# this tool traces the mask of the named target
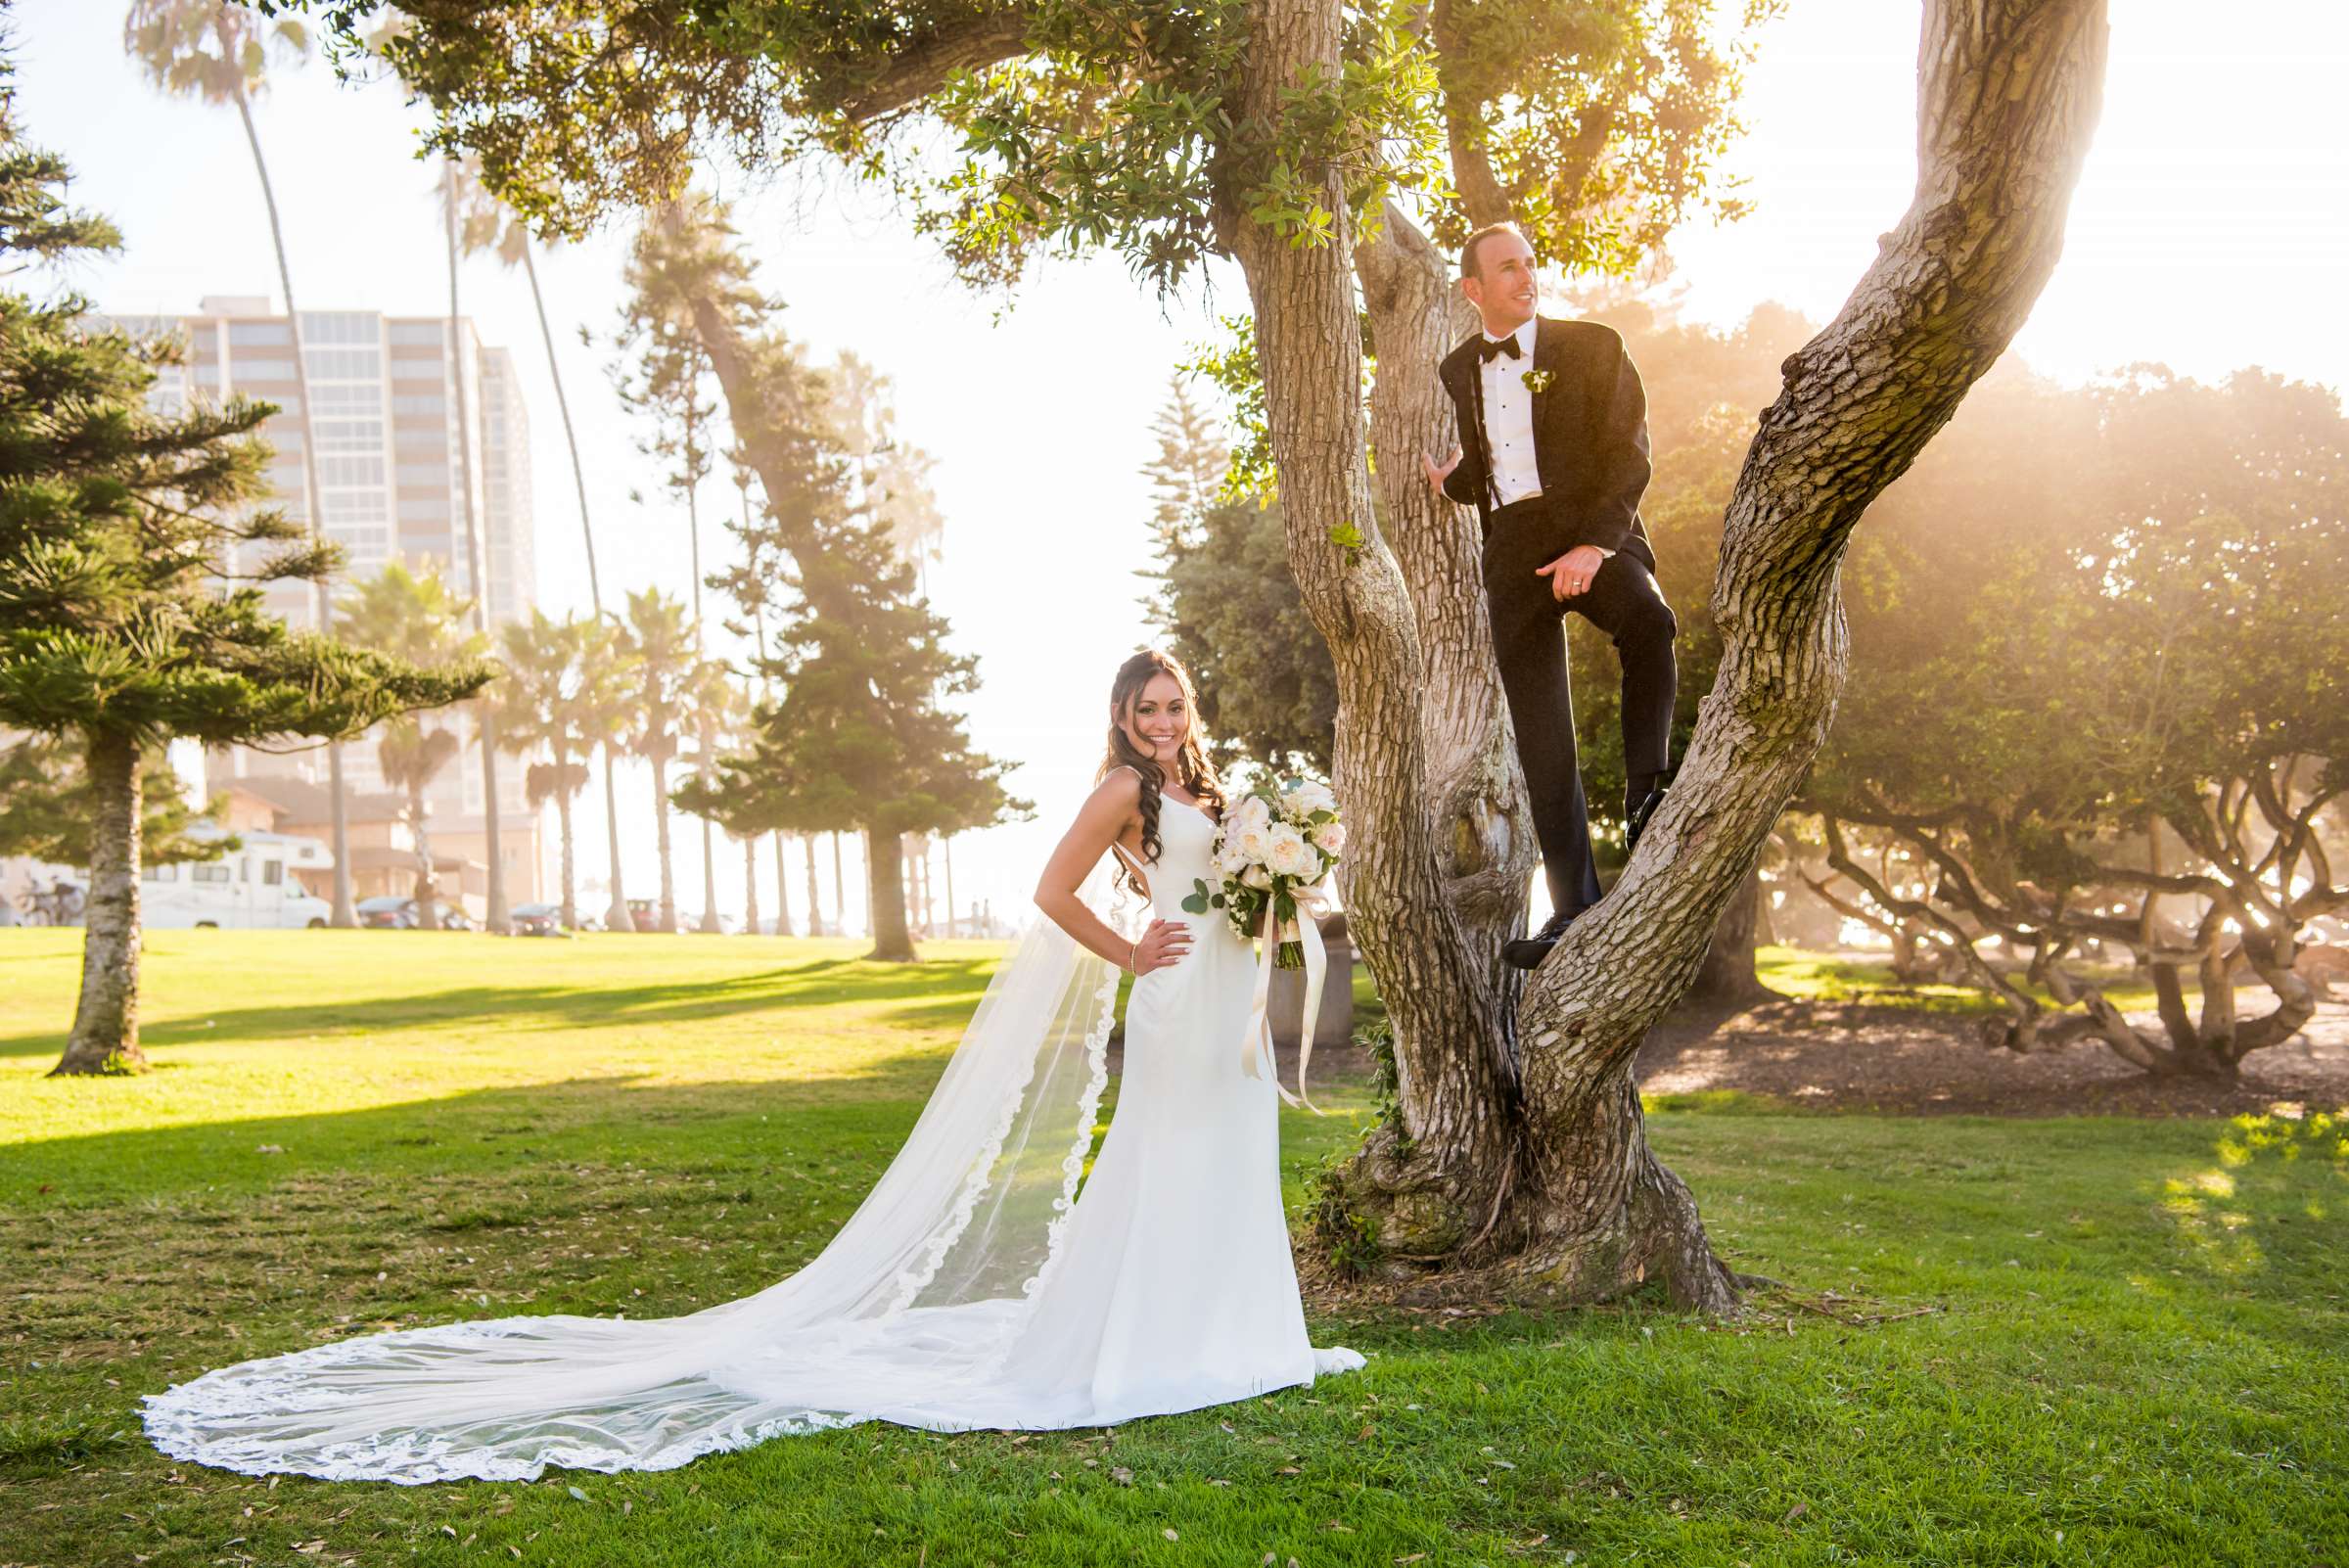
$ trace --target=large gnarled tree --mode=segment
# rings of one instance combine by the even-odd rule
[[[1852,528],[2004,349],[2056,263],[2070,192],[2096,120],[2106,35],[2103,0],[1928,0],[1923,12],[1916,195],[1838,317],[1794,356],[1749,449],[1727,516],[1714,602],[1723,661],[1674,793],[1619,883],[1522,991],[1494,955],[1518,921],[1534,853],[1479,602],[1473,524],[1415,484],[1413,454],[1454,439],[1432,367],[1463,327],[1441,245],[1471,223],[1513,211],[1553,260],[1600,266],[1640,251],[1640,213],[1692,206],[1728,123],[1734,69],[1697,45],[1717,7],[1658,0],[1568,8],[1459,0],[1401,16],[1325,0],[1233,0],[1193,8],[1044,4],[734,5],[685,11],[623,0],[515,10],[418,0],[401,72],[442,110],[441,141],[479,153],[488,182],[558,228],[683,188],[692,156],[714,145],[762,160],[826,148],[919,186],[928,164],[891,158],[890,123],[928,115],[963,132],[966,153],[924,214],[968,274],[1007,278],[1033,248],[1109,246],[1162,286],[1212,254],[1236,259],[1245,278],[1292,573],[1333,655],[1340,695],[1336,776],[1356,832],[1345,896],[1395,1025],[1400,1107],[1341,1178],[1330,1209],[1401,1266],[1475,1265],[1568,1299],[1607,1298],[1660,1279],[1679,1302],[1722,1310],[1735,1298],[1684,1187],[1648,1151],[1630,1066],[1643,1032],[1691,983],[1712,929],[1817,752],[1833,711],[1846,655],[1836,575]],[[1382,371],[1363,408],[1365,316]]]

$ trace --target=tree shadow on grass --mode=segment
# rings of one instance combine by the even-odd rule
[[[0,1146],[0,1211],[75,1202],[93,1193],[106,1203],[181,1188],[264,1188],[304,1171],[412,1171],[437,1176],[459,1171],[486,1174],[544,1161],[689,1165],[726,1158],[786,1157],[809,1129],[825,1139],[850,1134],[894,1152],[944,1067],[944,1056],[934,1050],[907,1050],[821,1080],[728,1081],[677,1084],[629,1073],[473,1089],[428,1099],[341,1111],[253,1117],[83,1134]]]
[[[998,962],[990,956],[898,966],[820,960],[750,974],[662,984],[473,986],[358,1001],[300,1003],[213,1010],[202,1017],[158,1018],[142,1026],[143,1042],[166,1046],[438,1030],[478,1025],[503,1033],[533,1034],[584,1027],[666,1027],[760,1013],[922,999],[920,1006],[873,1015],[882,1024],[945,1025],[969,1016]],[[62,1029],[0,1038],[0,1057],[54,1054],[61,1046]]]

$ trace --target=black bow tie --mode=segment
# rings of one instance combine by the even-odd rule
[[[1512,334],[1499,340],[1482,339],[1479,344],[1480,363],[1488,363],[1496,357],[1504,354],[1511,358],[1521,357],[1521,350],[1516,336]]]

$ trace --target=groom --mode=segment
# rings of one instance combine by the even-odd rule
[[[1482,568],[1496,655],[1525,774],[1554,913],[1540,931],[1504,945],[1504,961],[1528,970],[1539,965],[1573,919],[1600,899],[1574,736],[1563,616],[1579,612],[1611,637],[1621,662],[1627,823],[1634,843],[1662,800],[1676,692],[1675,617],[1654,580],[1654,557],[1637,508],[1651,472],[1643,392],[1618,333],[1600,324],[1540,317],[1534,254],[1513,223],[1477,230],[1461,249],[1461,287],[1484,325],[1441,362],[1438,374],[1455,408],[1463,446],[1440,466],[1423,453],[1425,477],[1440,495],[1477,507],[1484,537]]]

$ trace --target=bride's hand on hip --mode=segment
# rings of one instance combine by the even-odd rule
[[[1192,932],[1187,924],[1154,918],[1141,938],[1133,944],[1130,968],[1136,977],[1174,965],[1188,951]]]

